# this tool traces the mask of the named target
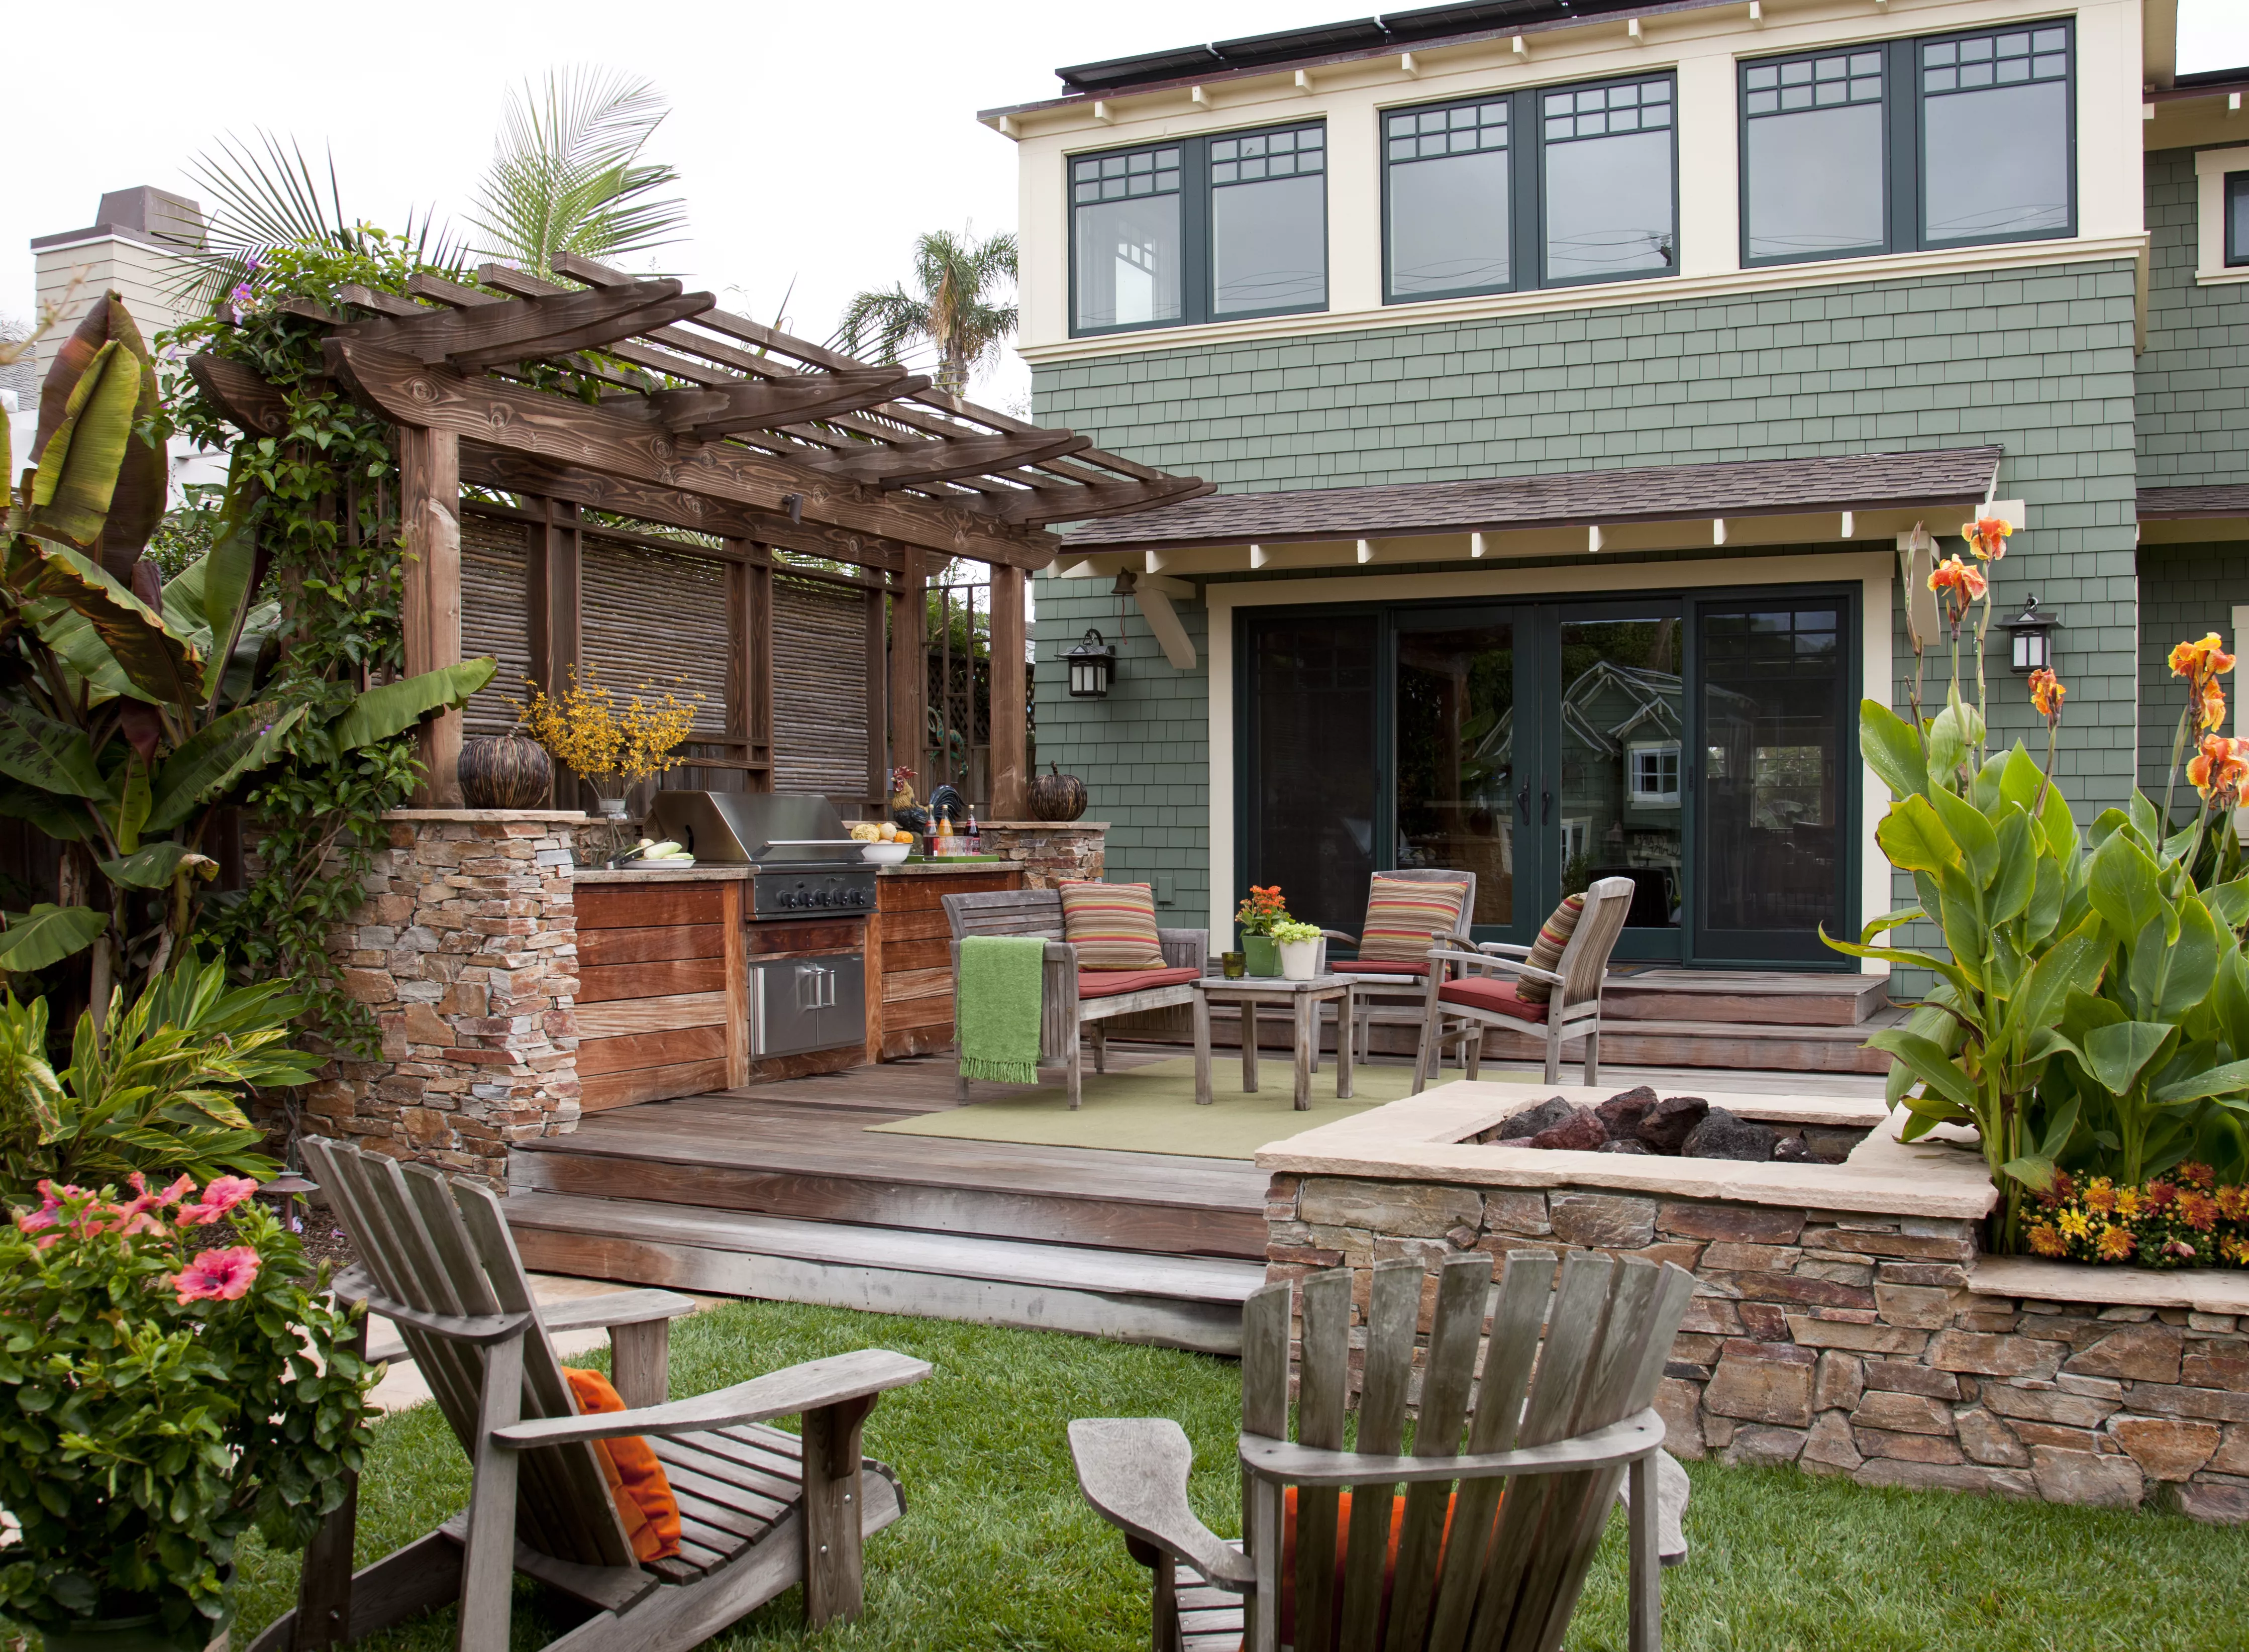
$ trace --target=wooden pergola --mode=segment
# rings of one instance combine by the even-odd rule
[[[728,735],[753,789],[771,787],[771,579],[793,554],[849,565],[870,593],[890,595],[895,657],[921,659],[925,582],[955,557],[990,565],[991,813],[1020,817],[1026,777],[1025,579],[1061,548],[1047,525],[1149,508],[1210,492],[1210,485],[1102,452],[1071,430],[1038,427],[952,396],[901,368],[868,364],[717,308],[713,296],[565,254],[554,266],[574,287],[486,263],[471,286],[423,273],[405,295],[349,286],[340,293],[359,320],[299,299],[286,306],[326,327],[325,356],[335,378],[398,430],[406,671],[418,673],[460,660],[462,486],[509,495],[537,521],[529,577],[533,680],[559,686],[577,658],[579,539],[589,511],[708,537],[697,552],[729,563]],[[206,354],[190,363],[198,381],[246,433],[280,436],[287,430],[280,394],[244,364]],[[457,806],[461,716],[451,712],[424,727],[428,805]],[[886,718],[892,732],[924,729],[925,683],[921,671],[891,671]]]

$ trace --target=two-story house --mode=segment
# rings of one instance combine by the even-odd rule
[[[1203,499],[1080,527],[1036,591],[1041,756],[1083,775],[1111,833],[1110,877],[1152,879],[1179,918],[1223,928],[1247,885],[1280,882],[1300,916],[1354,926],[1371,870],[1427,864],[1476,870],[1480,934],[1526,940],[1561,893],[1614,872],[1640,886],[1620,956],[1702,966],[1845,967],[1818,941],[1895,904],[1873,828],[1888,798],[1857,754],[1856,702],[1910,700],[1909,602],[1929,644],[1924,696],[1940,704],[1950,659],[1923,582],[1971,515],[1996,510],[2019,527],[1996,573],[2001,621],[2036,597],[2044,642],[2069,688],[2061,781],[2081,813],[2163,781],[2179,706],[2162,657],[2176,635],[2249,626],[2248,73],[2175,75],[2176,6],[2158,0],[1505,0],[1434,8],[1062,70],[1067,95],[983,114],[1021,152],[1021,351],[1035,368],[1037,418],[1220,488]],[[2008,741],[2039,726],[2003,625],[1984,644],[1997,736]],[[1069,697],[1064,657],[1092,627],[1122,653],[1105,697]]]

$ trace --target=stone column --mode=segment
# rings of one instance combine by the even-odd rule
[[[578,811],[408,810],[386,815],[390,840],[368,884],[368,901],[329,944],[348,992],[373,1013],[382,1031],[380,1060],[333,1059],[311,1092],[307,1127],[378,1151],[471,1174],[504,1189],[509,1143],[574,1128],[580,1112],[574,1011],[577,969],[570,850],[572,829],[585,819]]]
[[[1024,867],[1027,888],[1054,888],[1063,881],[1099,881],[1104,874],[1106,822],[1066,822],[997,821],[979,823],[985,852],[1001,854]]]

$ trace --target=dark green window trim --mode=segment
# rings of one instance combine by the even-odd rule
[[[1283,314],[1323,313],[1328,306],[1325,122],[1314,119],[1068,155],[1065,160],[1065,217],[1069,244],[1068,301],[1071,337],[1087,337]],[[1156,156],[1160,151],[1177,154],[1175,188],[1180,201],[1180,313],[1177,317],[1104,327],[1078,325],[1078,194],[1087,168]],[[1319,303],[1214,313],[1212,232],[1214,190],[1259,180],[1241,176],[1245,167],[1239,146],[1282,134],[1293,134],[1298,142],[1290,162],[1295,176],[1319,176],[1323,180],[1321,231],[1323,299]],[[1225,146],[1228,156],[1214,168],[1213,146]],[[1310,144],[1303,141],[1305,134],[1316,134]],[[1152,159],[1145,175],[1154,176]]]
[[[1377,141],[1382,182],[1379,207],[1384,305],[1406,305],[1504,292],[1560,288],[1653,279],[1677,273],[1680,266],[1679,176],[1675,75],[1665,73],[1627,75],[1378,110]],[[1554,279],[1546,272],[1546,221],[1544,182],[1548,131],[1544,100],[1637,86],[1661,89],[1647,107],[1663,110],[1663,122],[1640,128],[1670,132],[1671,239],[1668,266],[1660,269]],[[1393,292],[1390,224],[1393,167],[1414,162],[1392,155],[1393,120],[1496,104],[1506,105],[1510,219],[1509,282],[1402,295]],[[1573,133],[1555,141],[1576,141],[1608,134]]]
[[[2066,238],[2078,233],[2074,21],[2065,17],[1891,40],[1874,48],[1844,46],[1744,60],[1737,66],[1737,141],[1740,162],[1741,258],[1744,267],[1840,259],[1906,251]],[[1881,52],[1887,231],[1883,244],[1854,250],[1757,257],[1750,254],[1749,126],[1765,113],[1752,107],[1752,76],[1759,71],[1840,56],[1859,56],[1871,48]],[[1922,226],[1928,106],[1934,100],[2000,85],[2057,80],[2066,88],[2065,174],[2068,194],[2065,223],[2059,227],[1981,236],[1929,237]],[[1926,62],[1931,49],[1952,49],[1950,65]],[[2038,50],[2039,37],[2058,31],[2062,36],[2058,49]],[[1977,74],[1978,85],[1959,86],[1962,73]],[[1964,48],[1980,54],[1970,65],[1960,61]],[[2028,38],[2028,49],[2016,50],[2016,38]],[[1995,43],[2007,39],[2004,59]]]
[[[2221,196],[2223,263],[2228,267],[2249,266],[2249,224],[2244,222],[2249,216],[2249,171],[2226,174],[2223,180]]]

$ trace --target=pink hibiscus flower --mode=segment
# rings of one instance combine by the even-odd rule
[[[206,1250],[198,1254],[181,1273],[169,1277],[181,1304],[197,1300],[237,1300],[247,1292],[259,1271],[259,1257],[255,1249],[245,1245]]]
[[[252,1179],[235,1176],[223,1176],[215,1180],[205,1188],[201,1201],[182,1206],[179,1219],[183,1225],[207,1225],[256,1193],[259,1184]]]

